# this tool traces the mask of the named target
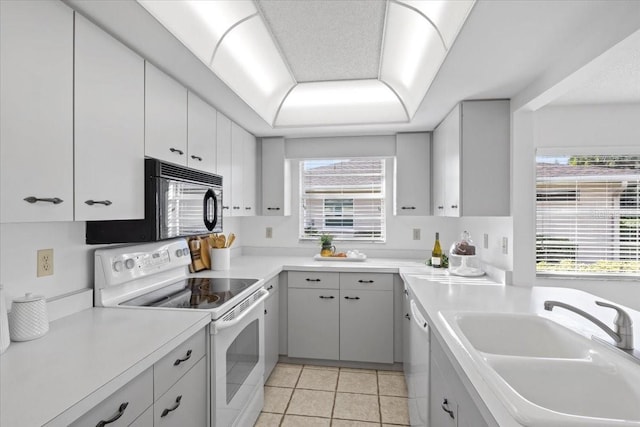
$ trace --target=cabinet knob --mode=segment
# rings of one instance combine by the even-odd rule
[[[202,158],[202,157],[197,156],[193,155],[190,156],[190,157],[195,160],[200,161],[204,160]]]
[[[97,200],[99,201],[91,200],[86,200],[85,203],[86,204],[90,206],[92,206],[98,204],[105,205],[103,206],[108,206],[112,205],[112,202],[109,200]]]
[[[448,401],[445,397],[441,406],[442,410],[449,414],[450,418],[455,419],[454,412],[454,411],[448,408]]]
[[[183,155],[184,153],[183,151],[172,147],[171,146],[170,150],[172,153],[176,153],[180,155]]]
[[[59,204],[63,202],[63,200],[59,198],[56,197],[52,198],[37,198],[33,196],[30,196],[23,199],[23,200],[29,203],[33,204],[37,202],[45,202],[55,204]]]
[[[280,208],[278,207],[267,207],[267,210],[280,210]]]
[[[98,427],[103,427],[108,424],[110,424],[116,421],[120,418],[121,418],[125,411],[129,403],[130,402],[124,402],[119,406],[118,413],[111,418],[107,420],[102,420],[95,426]]]

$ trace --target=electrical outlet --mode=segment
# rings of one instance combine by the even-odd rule
[[[273,235],[273,231],[272,227],[266,227],[266,238],[271,239]]]
[[[503,237],[502,240],[502,253],[506,255],[507,253],[508,255],[508,239],[507,237]]]
[[[489,245],[489,235],[486,233],[484,233],[484,237],[483,244],[484,249],[488,249]]]
[[[53,275],[54,267],[53,249],[43,249],[37,251],[37,277],[40,277]]]
[[[414,228],[413,231],[413,240],[420,240],[421,238],[421,229],[417,228]]]

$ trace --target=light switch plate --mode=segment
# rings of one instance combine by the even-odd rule
[[[419,228],[414,228],[413,231],[413,240],[420,240],[421,238],[421,229]]]
[[[484,233],[483,246],[484,249],[488,249],[489,245],[489,235],[486,233]]]
[[[503,237],[502,240],[502,253],[506,255],[507,253],[508,255],[508,239],[507,237]]]
[[[273,232],[272,227],[266,227],[266,238],[272,238],[273,234]]]

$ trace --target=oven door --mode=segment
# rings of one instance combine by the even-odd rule
[[[218,187],[164,178],[156,178],[157,191],[159,238],[164,239],[200,234],[205,234],[222,231],[222,189]]]
[[[212,379],[211,383],[212,409],[212,427],[225,427],[253,425],[258,417],[263,405],[264,345],[264,300],[268,295],[268,291],[260,289],[221,318],[213,322],[210,329],[212,336],[210,343],[211,347]]]

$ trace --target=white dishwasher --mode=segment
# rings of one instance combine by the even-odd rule
[[[413,298],[409,302],[410,308],[411,324],[409,332],[409,377],[406,382],[413,384],[409,391],[409,397],[410,421],[412,427],[425,427],[428,425],[429,385],[429,366],[430,348],[429,325]]]

